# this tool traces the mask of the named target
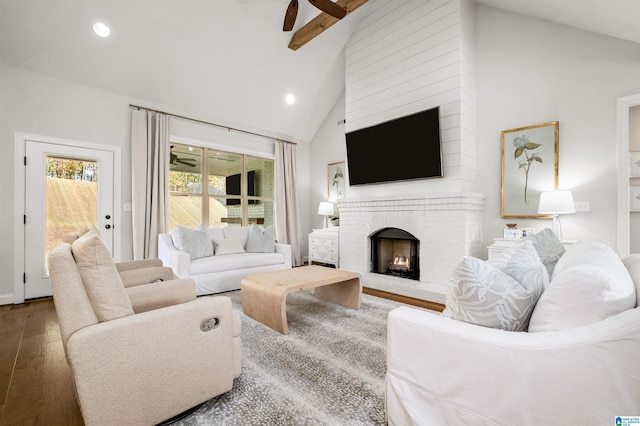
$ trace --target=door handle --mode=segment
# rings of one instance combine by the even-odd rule
[[[111,225],[110,224],[106,224],[105,227],[105,229],[111,229]]]

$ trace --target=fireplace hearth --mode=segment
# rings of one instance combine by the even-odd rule
[[[371,244],[371,272],[415,280],[420,280],[419,265],[419,240],[409,233],[401,229],[395,228],[384,228],[374,233],[370,236]]]

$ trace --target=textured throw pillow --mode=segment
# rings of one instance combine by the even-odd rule
[[[172,239],[176,248],[189,254],[192,260],[213,255],[214,253],[212,241],[206,231],[184,227],[177,227],[172,233]]]
[[[72,252],[89,299],[99,321],[103,322],[133,314],[134,313],[131,303],[109,252],[99,236],[94,234],[86,238],[79,238],[72,245]]]
[[[232,254],[245,253],[245,250],[243,246],[243,241],[240,239],[224,239],[220,240],[214,240],[213,243],[215,247],[215,255],[221,255]]]
[[[269,226],[263,230],[257,225],[254,224],[250,226],[248,240],[246,246],[246,252],[259,253],[271,253],[275,252],[275,231],[273,227]]]
[[[526,238],[526,240],[531,241],[539,256],[541,261],[545,266],[550,276],[551,276],[556,264],[560,258],[565,252],[565,248],[551,228],[546,228],[538,233]]]
[[[546,283],[548,276],[531,242],[525,242],[510,249],[500,263],[495,265],[473,257],[465,256],[455,265],[446,299],[446,306],[443,316],[483,326],[511,331],[526,331],[532,311]]]
[[[529,331],[534,332],[561,330],[591,324],[635,307],[636,301],[635,287],[629,272],[616,252],[603,241],[585,240],[574,245],[557,263],[551,281],[535,308],[531,317]]]

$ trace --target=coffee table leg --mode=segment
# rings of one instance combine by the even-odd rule
[[[355,309],[359,309],[361,305],[361,294],[362,294],[359,277],[341,282],[314,288],[314,294],[317,298]]]
[[[241,300],[244,313],[254,319],[283,334],[288,334],[288,328],[286,312],[286,300],[287,294],[275,291],[250,280],[244,279],[241,284]]]

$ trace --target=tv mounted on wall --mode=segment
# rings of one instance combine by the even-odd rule
[[[430,109],[365,128],[346,133],[346,143],[349,181],[349,185],[357,185],[439,177],[443,177],[439,114],[439,107]]]
[[[226,177],[226,195],[241,195],[241,174],[234,174]],[[255,196],[255,171],[248,171],[248,196]],[[238,199],[226,199],[226,205],[240,205],[240,200]],[[248,204],[256,204],[257,200],[248,200]]]

